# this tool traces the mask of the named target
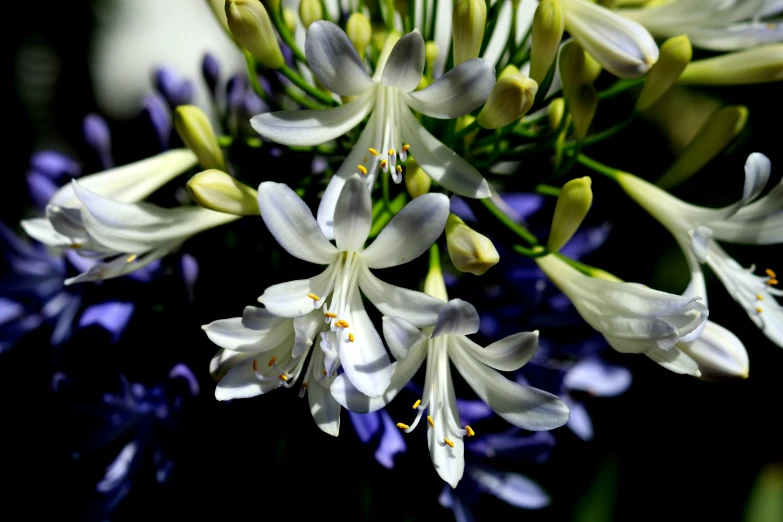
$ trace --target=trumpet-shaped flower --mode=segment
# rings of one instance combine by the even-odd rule
[[[662,366],[676,373],[700,376],[697,363],[675,345],[700,327],[706,320],[708,314],[706,305],[698,297],[678,296],[648,288],[641,285],[593,278],[583,274],[555,255],[549,255],[535,259],[540,268],[571,301],[584,320],[603,335],[614,349],[623,353],[643,353]]]
[[[328,266],[322,273],[314,277],[275,285],[267,288],[259,299],[272,314],[282,317],[298,317],[306,314],[313,321],[327,320],[330,329],[323,337],[322,349],[327,353],[327,364],[333,372],[339,363],[355,387],[368,396],[379,396],[388,388],[392,371],[389,357],[379,336],[365,310],[359,290],[385,315],[399,316],[419,327],[429,326],[435,323],[443,303],[420,292],[400,288],[386,283],[375,277],[369,270],[397,266],[413,260],[427,250],[443,231],[449,210],[448,198],[441,194],[426,194],[410,202],[388,224],[369,247],[363,248],[371,227],[371,200],[363,179],[355,175],[345,183],[337,203],[333,228],[337,246],[329,242],[304,202],[286,185],[270,182],[261,183],[258,191],[259,207],[267,227],[280,245],[292,255],[305,261]],[[319,309],[320,317],[308,313]]]
[[[384,336],[397,361],[393,366],[390,385],[381,397],[369,398],[356,389],[344,375],[338,376],[332,385],[332,394],[340,404],[352,411],[363,413],[375,411],[387,405],[411,379],[426,358],[427,366],[423,397],[413,405],[417,415],[411,425],[401,423],[397,426],[409,433],[413,430],[427,411],[428,441],[432,461],[440,477],[454,488],[462,477],[464,469],[464,437],[475,435],[471,426],[461,426],[452,380],[449,361],[453,362],[459,372],[480,398],[496,413],[511,424],[533,431],[549,430],[563,425],[568,421],[569,409],[557,396],[533,387],[520,385],[506,378],[495,370],[515,371],[528,362],[535,352],[538,344],[538,332],[524,332],[509,336],[484,348],[465,337],[479,330],[479,317],[474,307],[465,301],[454,299],[443,306],[435,325],[422,331],[400,317],[384,317]]]
[[[494,83],[494,66],[488,61],[478,58],[467,61],[450,71],[424,90],[412,92],[420,82],[425,63],[424,39],[417,30],[399,39],[389,51],[389,44],[395,41],[390,37],[372,79],[368,74],[355,48],[341,28],[331,22],[317,21],[307,31],[305,50],[310,65],[317,79],[330,90],[342,96],[356,96],[355,100],[337,108],[318,110],[284,111],[257,115],[250,122],[258,133],[273,141],[288,145],[317,145],[337,138],[360,124],[366,116],[371,115],[354,148],[333,177],[324,195],[318,214],[318,221],[331,239],[337,199],[345,183],[352,175],[361,173],[370,188],[380,170],[389,171],[397,183],[402,179],[402,163],[412,154],[423,171],[444,187],[456,193],[481,199],[490,195],[488,184],[475,168],[447,147],[425,129],[413,115],[411,109],[435,118],[454,118],[465,114],[485,103]]]

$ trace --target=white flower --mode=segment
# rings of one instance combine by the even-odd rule
[[[774,15],[783,10],[783,4],[776,0],[678,0],[661,4],[651,8],[623,9],[618,11],[622,16],[641,23],[656,37],[665,38],[685,33],[695,46],[718,51],[730,51],[754,47],[783,40],[783,23],[762,21],[758,18]]]
[[[488,184],[475,168],[443,144],[423,127],[409,109],[413,109],[434,118],[455,118],[471,111],[484,103],[494,84],[494,65],[480,58],[467,61],[443,76],[426,89],[412,92],[420,82],[425,62],[423,38],[417,30],[399,39],[389,53],[382,56],[372,79],[368,74],[354,47],[342,29],[330,22],[317,21],[308,28],[305,49],[309,64],[318,80],[330,90],[343,96],[357,96],[356,100],[336,108],[320,110],[283,111],[258,115],[251,119],[254,129],[264,137],[286,145],[316,145],[335,139],[359,125],[366,116],[372,114],[353,150],[333,177],[323,197],[318,214],[318,221],[331,239],[332,220],[340,191],[348,178],[361,171],[370,187],[381,169],[389,170],[397,183],[402,179],[399,161],[404,162],[410,152],[425,172],[445,188],[463,196],[482,198],[490,196]]]
[[[732,296],[743,308],[754,323],[776,344],[783,347],[783,317],[780,306],[774,296],[783,295],[780,290],[773,288],[778,282],[774,271],[768,269],[765,276],[753,276],[753,268],[745,270],[720,247],[716,240],[745,244],[778,244],[783,242],[783,181],[774,187],[767,195],[754,201],[764,188],[770,176],[771,165],[767,156],[753,152],[745,163],[745,180],[742,198],[736,204],[720,209],[710,209],[688,204],[653,185],[630,174],[620,174],[616,179],[627,194],[668,229],[680,246],[689,264],[692,280],[688,294],[706,299],[706,289],[699,263],[707,263],[716,274]]]
[[[535,353],[538,343],[538,332],[523,332],[509,336],[484,348],[465,337],[479,330],[479,317],[474,307],[465,301],[454,299],[444,305],[433,328],[426,328],[423,333],[410,323],[398,317],[384,317],[384,336],[397,361],[393,366],[390,386],[381,397],[369,398],[362,394],[342,375],[337,377],[331,387],[332,394],[340,404],[352,411],[362,413],[376,411],[389,403],[414,375],[426,358],[427,364],[423,398],[413,405],[418,414],[410,426],[400,423],[399,427],[409,432],[415,428],[426,410],[428,440],[431,458],[440,477],[455,488],[464,471],[464,437],[473,435],[472,427],[461,427],[452,380],[449,361],[453,362],[460,374],[476,393],[494,412],[513,425],[534,431],[549,430],[564,425],[569,418],[569,409],[561,399],[547,392],[509,380],[495,370],[514,371],[526,364]]]
[[[443,303],[422,293],[390,285],[376,278],[369,270],[397,266],[413,260],[427,250],[443,231],[449,211],[449,199],[441,194],[427,194],[413,200],[396,215],[368,248],[364,248],[372,222],[370,194],[360,176],[353,176],[345,184],[338,200],[334,218],[334,231],[336,247],[327,240],[304,202],[287,185],[265,181],[260,185],[258,195],[260,210],[267,227],[280,245],[292,255],[305,261],[328,266],[324,272],[314,277],[275,285],[267,288],[259,299],[271,313],[281,317],[298,317],[323,307],[321,317],[329,321],[330,331],[324,338],[324,347],[342,364],[346,375],[361,392],[371,396],[381,395],[389,385],[391,372],[390,361],[383,344],[365,310],[359,290],[385,315],[399,316],[420,327],[434,324]]]
[[[253,397],[268,393],[280,387],[290,388],[297,383],[309,354],[313,341],[325,325],[322,314],[316,310],[296,319],[275,317],[266,309],[248,306],[241,317],[219,320],[202,327],[209,338],[221,348],[211,361],[211,373],[219,381],[215,393],[217,400],[227,400]],[[335,436],[339,434],[341,406],[330,396],[329,387],[334,379],[333,372],[327,372],[324,351],[318,349],[313,352],[301,383],[299,397],[307,393],[310,410],[316,424],[326,433]]]
[[[679,341],[695,331],[707,319],[707,308],[698,297],[678,296],[655,290],[636,284],[604,280],[586,276],[555,255],[549,255],[535,259],[540,268],[571,301],[584,320],[603,335],[614,349],[623,353],[643,353],[662,366],[676,373],[700,376],[697,363],[676,346]]]

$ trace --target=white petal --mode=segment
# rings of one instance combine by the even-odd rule
[[[507,379],[503,375],[479,362],[459,346],[449,345],[449,355],[460,373],[481,399],[496,413],[513,425],[532,431],[550,430],[565,424],[569,416],[569,409],[561,399],[547,392],[528,386],[523,386]]]
[[[301,317],[294,318],[293,325],[295,336],[295,343],[292,352],[292,357],[297,358],[305,354],[312,345],[313,341],[323,324],[323,317],[318,311],[313,311]]]
[[[472,334],[478,332],[480,324],[478,313],[473,305],[460,299],[453,299],[444,305],[441,310],[431,336],[433,339],[441,335],[455,335],[462,336]]]
[[[263,182],[259,187],[258,194],[259,208],[263,219],[267,227],[280,245],[289,253],[295,257],[312,263],[323,264],[330,264],[338,254],[337,250],[324,236],[308,207],[295,192],[283,183]]]
[[[253,330],[246,328],[242,325],[242,318],[237,317],[228,319],[218,320],[202,327],[210,340],[222,348],[233,351],[253,353],[265,352],[276,348],[293,334],[293,329],[290,320],[283,319],[273,327],[263,330]]]
[[[248,358],[235,366],[221,379],[216,388],[215,393],[216,399],[220,401],[253,397],[270,392],[280,386],[282,381],[273,379],[259,380],[256,375],[253,369],[253,358]]]
[[[362,258],[369,267],[377,269],[392,267],[411,261],[427,251],[443,232],[449,212],[449,198],[442,194],[426,194],[409,202],[384,228],[375,240],[362,254]]]
[[[34,218],[32,219],[24,220],[20,223],[25,232],[34,239],[44,244],[55,247],[63,248],[67,248],[73,243],[70,238],[56,231],[52,225],[49,219],[43,218]]]
[[[361,93],[374,85],[367,72],[355,48],[343,30],[331,22],[320,20],[311,24],[307,31],[305,43],[305,52],[309,66],[320,82],[331,91],[343,96],[353,96]]]
[[[447,358],[444,353],[442,363],[436,370],[439,374],[435,379],[437,386],[445,388],[439,394],[444,401],[437,400],[431,397],[439,392],[432,388],[428,409],[434,421],[434,426],[427,426],[428,443],[431,459],[438,475],[454,488],[463,476],[464,470],[464,442],[462,433],[456,431],[460,427],[453,424],[459,421],[459,417],[453,384]],[[453,447],[446,442],[447,437],[451,441]],[[428,365],[434,362],[429,360]]]
[[[690,343],[679,343],[678,347],[697,362],[702,378],[706,380],[717,381],[748,377],[749,363],[747,351],[740,339],[729,330],[711,321],[707,321],[701,336]]]
[[[679,374],[691,375],[697,377],[701,375],[698,365],[695,360],[676,347],[668,350],[656,349],[651,349],[643,353],[651,359],[672,372]]]
[[[334,265],[330,265],[324,272],[310,279],[296,280],[271,286],[267,288],[258,300],[265,305],[270,312],[281,317],[298,317],[308,313],[321,306],[325,298],[332,291],[333,285],[332,276],[334,272]],[[320,301],[316,301],[308,296],[308,293],[320,297]]]
[[[501,371],[516,371],[527,363],[536,352],[538,345],[538,331],[517,333],[495,342],[485,348],[478,345],[465,337],[459,337],[454,340],[473,357],[482,363]]]
[[[425,129],[412,114],[407,107],[401,107],[399,112],[402,123],[402,134],[411,146],[410,152],[427,175],[444,187],[459,195],[475,198],[484,198],[490,196],[490,190],[487,182],[476,169],[465,160],[447,147]]]
[[[355,100],[339,107],[326,109],[312,110],[289,110],[259,114],[249,120],[253,128],[262,136],[270,140],[284,145],[303,146],[314,146],[333,140],[354,128],[369,114],[373,107],[375,99],[375,92],[372,88]]]
[[[338,330],[338,347],[340,360],[348,378],[359,391],[371,397],[380,397],[389,386],[391,375],[391,363],[381,339],[364,308],[360,294],[356,288],[353,293],[348,321],[349,327],[346,332]],[[354,334],[354,342],[348,340],[348,330]]]
[[[245,306],[241,320],[242,326],[248,329],[255,330],[263,330],[274,326],[286,320],[275,315],[265,308],[250,306]]]
[[[421,80],[425,62],[424,40],[417,28],[413,31],[400,38],[392,50],[383,70],[382,82],[385,86],[398,88],[404,92],[409,92],[414,90]]]
[[[709,227],[703,226],[698,226],[692,232],[692,242],[691,246],[692,252],[700,264],[706,262],[707,246],[713,235],[713,231]]]
[[[417,328],[421,328],[434,325],[437,320],[439,313],[445,302],[420,292],[399,287],[386,283],[373,275],[365,265],[360,273],[359,278],[359,286],[370,302],[385,316],[398,317],[412,324]]]
[[[237,352],[229,350],[225,350],[221,348],[213,357],[210,362],[209,370],[212,377],[218,383],[228,371],[241,362],[253,356],[253,354],[247,353]]]
[[[383,335],[392,354],[398,361],[407,357],[410,350],[427,339],[415,326],[404,320],[398,317],[393,317],[383,316]]]
[[[348,179],[343,188],[337,203],[334,218],[334,231],[337,247],[343,251],[361,251],[368,236],[372,225],[372,205],[369,191],[366,184],[357,174]]]
[[[311,381],[307,389],[308,402],[313,419],[318,427],[326,433],[335,437],[339,436],[341,405],[330,395],[328,379],[321,380],[316,378]],[[320,350],[316,350],[313,355],[314,359],[312,363],[314,368],[324,368],[323,354]]]
[[[168,254],[178,244],[169,244],[140,256],[132,262],[128,262],[126,257],[121,256],[109,262],[100,262],[93,265],[85,272],[64,281],[65,285],[69,285],[77,283],[92,281],[104,280],[121,276],[143,268],[158,259]]]
[[[450,54],[452,39],[452,24],[453,2],[447,1],[437,1],[435,8],[435,12],[429,11],[428,19],[435,15],[434,40],[437,46],[438,54],[433,65],[433,74],[436,78],[442,75],[447,60]]]
[[[735,24],[728,27],[702,27],[690,28],[682,32],[687,33],[690,40],[695,47],[716,51],[736,51],[774,43],[783,40],[783,25],[779,23],[751,22],[743,24]]]
[[[450,119],[458,117],[468,113],[479,107],[485,102],[495,83],[495,69],[491,62],[480,58],[476,58],[467,61],[446,73],[425,89],[404,95],[403,100],[416,111],[435,118]]]

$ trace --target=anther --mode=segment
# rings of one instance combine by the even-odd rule
[[[290,379],[284,374],[282,374],[278,377],[282,380],[286,382]]]
[[[320,297],[312,293],[307,294],[307,297],[314,300],[315,301],[320,301]]]
[[[766,284],[771,285],[771,286],[776,285],[779,283],[777,279],[772,278],[767,281]]]
[[[404,144],[402,148],[401,147],[401,152],[404,153],[405,153],[410,149],[410,145],[408,144]]]
[[[400,165],[396,165],[396,169],[397,173],[402,173],[402,167]]]
[[[760,301],[763,301],[764,299],[763,295],[759,294],[756,294],[756,299]]]
[[[357,165],[358,170],[364,175],[367,175],[367,170],[364,166],[360,164],[361,165]]]
[[[763,312],[763,309],[761,307],[757,307],[756,310],[757,314],[758,312],[759,314]]]
[[[388,155],[391,156],[393,156],[395,154],[395,150],[393,149],[389,149],[388,151]]]
[[[306,389],[308,385],[308,384],[306,381],[302,383],[301,387],[302,389]]]
[[[353,333],[349,333],[348,336],[349,342],[353,342],[355,341],[355,337]]]
[[[325,375],[327,375],[327,371],[324,369],[323,371],[322,369],[322,374]]]
[[[252,367],[254,372],[258,370],[258,365],[257,360],[254,359],[252,362]]]
[[[475,434],[474,430],[468,425],[466,425],[465,428],[467,436],[470,437],[474,436]]]
[[[71,249],[79,249],[83,246],[79,243],[72,243],[70,246]]]
[[[421,402],[421,400],[418,400],[413,404],[412,409],[416,409],[420,406]]]
[[[385,169],[387,165],[387,160],[382,160],[380,166],[381,169]]]
[[[350,327],[349,326],[349,325],[345,320],[341,319],[335,322],[335,326],[346,328]]]
[[[431,416],[427,416],[427,420],[431,427],[434,427],[434,421],[432,417]]]
[[[277,359],[277,358],[278,357],[274,356],[269,360],[268,365],[268,367],[272,367],[273,366]]]
[[[368,149],[371,154],[376,157],[380,155],[379,154],[377,150],[373,148],[370,148]]]
[[[410,426],[406,424],[402,423],[398,423],[395,425],[399,428],[404,430],[409,429]]]
[[[447,438],[444,438],[444,442],[452,448],[454,448],[454,442]]]
[[[135,254],[131,254],[133,255],[128,256],[126,260],[127,263],[131,263],[136,260],[138,256]]]
[[[768,268],[765,271],[768,276],[773,279],[776,279],[777,275],[776,274],[773,270]]]
[[[324,313],[325,316],[331,318],[337,318],[337,314],[330,312],[329,313],[328,311]]]

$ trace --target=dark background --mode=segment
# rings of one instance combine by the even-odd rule
[[[83,519],[96,495],[93,488],[124,442],[73,460],[70,455],[88,429],[88,416],[75,412],[50,390],[55,369],[71,375],[91,394],[114,385],[119,371],[136,381],[154,384],[176,363],[185,362],[198,376],[203,392],[185,405],[177,430],[163,435],[176,466],[172,479],[164,487],[142,479],[115,513],[114,520],[163,520],[175,517],[228,519],[335,516],[351,520],[448,520],[452,515],[436,503],[442,484],[430,465],[423,430],[408,437],[408,452],[397,457],[395,469],[386,471],[371,458],[374,448],[360,444],[345,415],[339,439],[321,433],[310,420],[305,404],[289,392],[226,404],[214,401],[207,365],[215,349],[198,327],[214,319],[235,316],[269,284],[312,275],[312,266],[265,254],[273,242],[259,220],[244,220],[230,237],[213,230],[187,245],[200,262],[201,276],[192,305],[178,288],[157,285],[139,296],[135,315],[122,340],[113,346],[101,331],[84,330],[54,355],[47,343],[49,332],[36,332],[0,358],[0,407],[3,414],[3,506],[9,521],[51,515],[66,519]],[[515,469],[537,480],[554,499],[550,509],[521,512],[487,496],[477,507],[478,519],[506,516],[537,520],[567,520],[584,511],[585,494],[612,507],[608,520],[741,520],[750,487],[764,464],[783,460],[778,419],[783,351],[765,339],[714,278],[709,280],[711,318],[738,334],[750,353],[751,377],[742,383],[714,384],[674,375],[638,356],[612,357],[632,370],[635,382],[625,395],[611,399],[585,398],[595,426],[595,441],[585,444],[564,428],[557,430],[558,445],[546,465],[529,464]],[[87,173],[98,169],[81,140],[81,119],[95,110],[86,61],[92,18],[89,2],[42,2],[4,5],[6,22],[1,49],[4,84],[4,184],[0,196],[0,219],[13,227],[28,207],[24,174],[42,128],[77,153]],[[687,281],[683,261],[668,233],[608,182],[594,176],[595,212],[614,223],[608,243],[588,261],[625,279],[680,293]],[[712,90],[727,103],[743,103],[751,110],[748,126],[734,147],[675,193],[693,203],[720,205],[736,200],[740,190],[742,166],[748,152],[764,152],[773,162],[773,183],[779,179],[781,161],[779,84]],[[613,166],[653,178],[670,164],[673,157],[657,131],[640,120],[609,144],[591,148],[587,153]],[[26,109],[19,94],[20,49],[32,39],[42,39],[56,49],[62,71],[53,103],[44,116]],[[135,137],[138,121],[111,121],[118,164],[141,154]],[[728,248],[741,263],[782,270],[780,247]],[[96,290],[111,296],[135,290],[116,279]],[[283,169],[268,165],[256,180],[283,178]],[[387,273],[390,283],[405,276],[401,269]],[[424,274],[425,260],[409,266]],[[393,416],[405,406],[392,405]]]

